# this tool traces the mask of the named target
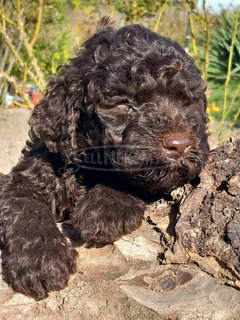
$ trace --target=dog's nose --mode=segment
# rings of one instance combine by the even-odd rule
[[[173,158],[177,158],[181,156],[191,144],[191,142],[189,138],[185,136],[170,136],[166,138],[165,138],[162,143],[165,150],[165,153],[168,157]]]

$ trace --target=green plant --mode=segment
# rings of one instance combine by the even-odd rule
[[[230,131],[238,120],[240,114],[240,110],[236,103],[239,101],[240,86],[239,82],[240,78],[240,18],[239,20],[240,6],[234,11],[229,11],[223,10],[219,17],[209,19],[206,8],[204,10],[204,20],[200,17],[199,21],[203,24],[204,33],[200,34],[198,38],[200,45],[200,65],[203,70],[204,80],[209,82],[213,90],[209,100],[212,103],[217,101],[218,106],[222,105],[221,112],[217,113],[218,118],[220,114],[220,122],[213,132],[219,130],[219,141],[225,140]],[[226,120],[231,120],[230,124],[225,134],[223,134],[223,130]]]
[[[236,13],[233,11],[229,12],[225,10],[223,10],[221,15],[217,18],[215,27],[212,31],[212,35],[211,39],[210,50],[209,65],[208,74],[210,79],[218,80],[223,83],[226,80],[228,72],[228,59],[230,55],[233,35],[233,31],[235,27],[236,21]],[[231,70],[229,74],[230,78],[235,80],[240,78],[240,24],[237,22],[236,30],[236,34],[234,43],[234,47],[232,51],[232,55]]]
[[[55,72],[56,66],[63,62],[69,55],[70,40],[68,31],[65,27],[64,11],[67,0],[58,1],[54,0],[47,2],[43,0],[24,0],[8,1],[0,0],[0,48],[3,58],[0,64],[0,98],[1,102],[5,101],[5,97],[8,89],[8,83],[12,85],[18,93],[24,100],[29,108],[33,108],[32,104],[24,93],[24,89],[26,82],[34,83],[43,93],[45,87],[45,77],[50,73]],[[23,83],[20,87],[18,84],[19,81]]]
[[[219,42],[214,44],[219,48],[220,55],[217,57],[219,61],[220,67],[218,67],[216,63],[214,69],[222,67],[222,72],[226,72],[220,77],[216,76],[215,81],[224,80],[224,91],[223,104],[221,118],[219,125],[216,129],[219,129],[219,140],[221,141],[225,140],[229,133],[232,128],[237,121],[240,114],[240,107],[236,112],[226,132],[223,136],[223,129],[225,121],[231,110],[236,99],[240,92],[240,83],[237,88],[233,94],[230,102],[228,101],[229,95],[229,86],[231,81],[238,80],[240,79],[240,65],[239,60],[235,60],[240,58],[240,44],[239,39],[240,23],[239,16],[240,10],[239,6],[236,11],[228,13],[227,14],[224,10],[221,16],[223,22],[224,20],[227,24],[226,32],[224,31],[223,26],[217,28],[218,33],[218,37],[221,29],[223,39],[218,38]],[[223,57],[226,59],[226,63],[220,61]],[[210,74],[211,68],[210,66],[209,74]],[[214,57],[216,58],[216,52]]]
[[[117,11],[123,14],[127,22],[140,21],[143,17],[144,16],[148,16],[153,14],[157,11],[158,11],[164,2],[165,1],[159,0],[161,1],[151,0],[129,0],[122,2],[124,1],[118,0],[113,0],[112,3]]]

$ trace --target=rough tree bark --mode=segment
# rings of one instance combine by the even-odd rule
[[[149,218],[161,234],[161,248],[159,257],[162,263],[186,263],[193,262],[205,271],[222,280],[222,282],[240,288],[240,134],[231,137],[228,141],[222,144],[216,149],[212,151],[208,162],[195,185],[187,185],[183,188],[175,191],[173,194],[173,204],[169,206],[165,203],[161,205],[156,203],[147,210],[150,211]],[[163,229],[160,221],[165,216],[167,218],[167,228]]]
[[[78,248],[79,256],[78,273],[72,277],[67,288],[59,292],[51,293],[48,299],[38,302],[15,293],[0,279],[0,319],[34,319],[46,320],[67,319],[142,320],[166,319],[171,320],[193,320],[197,319],[216,320],[239,320],[240,308],[240,169],[240,134],[233,136],[212,152],[207,165],[196,182],[174,191],[169,199],[162,199],[148,206],[143,224],[139,229],[117,241],[113,245],[100,248],[87,248],[68,222],[62,225],[63,231]]]

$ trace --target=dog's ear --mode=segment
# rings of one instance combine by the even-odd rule
[[[77,134],[81,131],[80,125],[83,126],[84,120],[83,118],[89,115],[94,107],[94,103],[98,99],[99,93],[96,93],[98,86],[94,75],[96,60],[104,53],[104,49],[99,52],[103,40],[107,43],[105,32],[109,32],[112,28],[110,18],[105,17],[100,20],[98,25],[97,32],[88,40],[84,44],[85,49],[79,52],[76,58],[70,60],[70,64],[59,69],[59,74],[51,78],[46,90],[44,97],[35,107],[30,120],[30,124],[32,136],[36,136],[43,140],[50,152],[61,154],[65,161],[71,161],[76,153],[78,148]]]
[[[83,89],[80,84],[80,80],[71,77],[66,66],[61,74],[54,77],[49,82],[44,98],[36,105],[29,122],[31,129],[35,135],[43,140],[50,152],[61,154],[65,160],[70,160],[77,150],[77,146],[76,137],[83,96]]]

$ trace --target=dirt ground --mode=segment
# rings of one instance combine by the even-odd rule
[[[21,154],[21,151],[25,144],[28,134],[29,127],[28,120],[30,115],[30,111],[26,109],[20,108],[15,108],[9,109],[0,110],[0,172],[4,173],[8,173],[11,169],[17,162]]]

